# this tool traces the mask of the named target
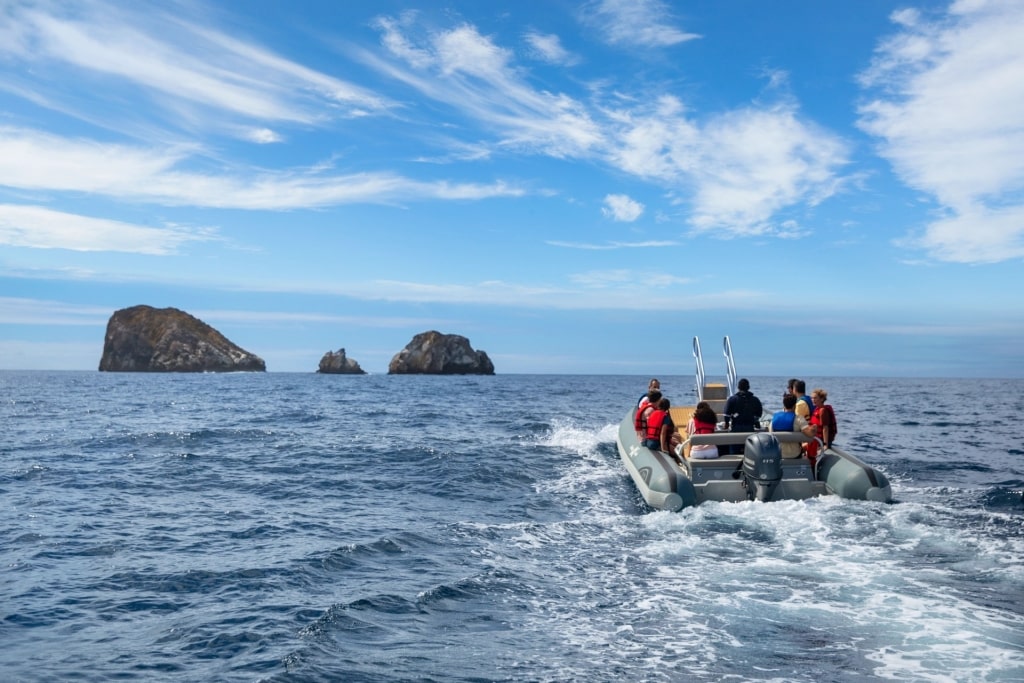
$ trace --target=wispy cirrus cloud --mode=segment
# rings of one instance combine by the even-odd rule
[[[203,241],[215,238],[211,230],[187,230],[176,226],[160,227],[140,226],[119,221],[72,214],[37,206],[0,204],[0,245],[46,249],[64,249],[76,251],[112,251],[156,255],[166,255],[176,253],[182,244],[192,241]]]
[[[660,248],[674,246],[678,246],[679,242],[671,240],[650,240],[638,242],[628,242],[614,241],[598,244],[549,240],[544,243],[551,246],[591,251],[605,251],[623,249]]]
[[[610,44],[635,47],[667,47],[699,38],[700,35],[684,31],[674,26],[667,5],[659,0],[597,0],[587,4],[583,14],[585,23],[596,25]]]
[[[39,325],[93,326],[105,324],[111,313],[110,309],[101,306],[85,305],[46,299],[10,297],[0,297],[0,324],[11,325],[20,325],[24,324]]]
[[[238,170],[203,172],[188,170],[189,162],[199,149],[184,146],[146,147],[74,139],[22,129],[0,127],[0,185],[25,190],[83,192],[131,201],[144,201],[167,205],[276,210],[319,207],[357,202],[382,202],[430,199],[477,199],[500,196],[522,196],[524,190],[499,181],[491,184],[455,183],[444,181],[420,181],[391,173],[332,174],[324,167],[270,171]]]
[[[5,26],[0,34],[0,58],[24,65],[26,76],[9,71],[2,87],[41,104],[97,123],[110,116],[116,125],[130,119],[135,107],[123,107],[123,99],[142,95],[160,106],[146,108],[147,119],[163,113],[163,124],[172,127],[183,125],[237,133],[240,137],[266,144],[280,138],[264,124],[319,124],[338,116],[350,117],[387,111],[394,104],[366,87],[308,68],[259,45],[181,18],[173,6],[146,7],[120,3],[11,3],[3,8]],[[105,106],[105,114],[98,117],[96,109]]]
[[[502,153],[515,152],[602,163],[678,192],[691,207],[689,223],[696,230],[719,236],[792,233],[777,226],[773,219],[778,210],[798,204],[813,205],[836,192],[841,182],[839,171],[848,160],[848,146],[841,138],[805,120],[790,98],[724,112],[697,120],[676,95],[601,99],[600,88],[590,93],[588,100],[535,88],[514,62],[514,53],[467,24],[439,32],[420,25],[417,13],[379,18],[376,23],[385,52],[384,58],[364,53],[362,58],[379,71],[470,119],[478,139],[467,143],[479,152],[487,146]],[[618,220],[636,220],[638,205],[606,206],[607,215]],[[642,4],[641,10],[649,14],[661,5]],[[771,87],[786,81],[773,72]]]
[[[398,17],[379,17],[375,23],[386,53],[383,59],[368,52],[361,53],[364,60],[382,73],[411,87],[427,97],[446,104],[473,120],[475,124],[500,136],[495,146],[501,149],[543,154],[560,158],[583,157],[602,144],[602,131],[583,104],[569,96],[533,88],[512,65],[514,53],[478,31],[474,25],[462,24],[446,30],[432,31],[419,24],[415,13],[406,13]]]
[[[531,31],[525,34],[524,39],[530,47],[530,53],[539,60],[553,64],[568,66],[572,66],[579,63],[579,57],[570,52],[563,47],[559,36],[552,34],[544,34],[535,31]]]
[[[947,14],[931,19],[914,10],[895,11],[891,18],[899,30],[879,44],[871,66],[859,78],[870,96],[860,107],[859,127],[879,139],[879,149],[905,184],[934,198],[941,215],[923,228],[923,232],[902,240],[905,245],[919,247],[938,260],[967,263],[989,263],[1024,257],[1024,78],[1024,52],[1020,48],[1024,35],[1024,5],[1018,2],[966,1],[953,2]]]

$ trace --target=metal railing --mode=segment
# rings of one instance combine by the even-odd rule
[[[736,393],[737,389],[737,375],[729,336],[725,336],[723,340],[723,351],[726,361],[728,391],[730,396]]]
[[[696,336],[693,339],[693,353],[696,363],[696,382],[697,398],[698,402],[703,401],[704,397],[705,375],[699,340]]]

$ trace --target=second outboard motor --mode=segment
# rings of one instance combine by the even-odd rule
[[[769,433],[758,433],[748,436],[745,443],[742,467],[748,499],[762,501],[770,501],[782,478],[781,446],[775,436]]]

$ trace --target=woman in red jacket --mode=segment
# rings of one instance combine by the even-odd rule
[[[812,399],[815,409],[811,418],[811,423],[815,428],[816,436],[826,448],[831,447],[835,437],[837,429],[836,419],[832,406],[827,404],[827,391],[821,388],[817,388],[812,391]],[[808,456],[813,466],[816,459],[818,447],[817,441],[806,444]]]

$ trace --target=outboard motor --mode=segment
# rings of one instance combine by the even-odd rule
[[[782,458],[780,445],[775,436],[769,433],[757,433],[747,437],[744,448],[742,468],[748,500],[770,501],[782,478]]]

